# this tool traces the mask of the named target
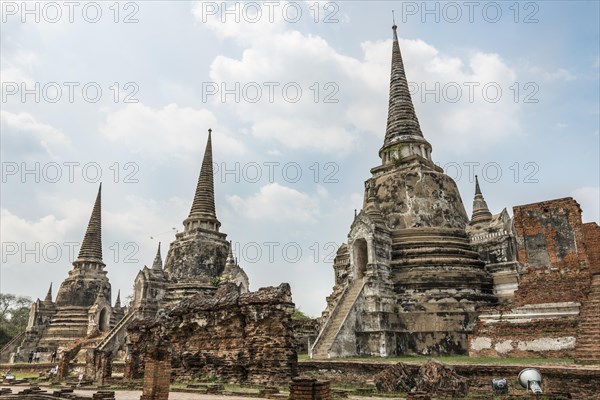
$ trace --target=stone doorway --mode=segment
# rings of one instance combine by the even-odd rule
[[[353,247],[354,253],[354,265],[355,275],[356,279],[361,279],[365,276],[367,268],[368,258],[368,248],[367,241],[363,238],[355,240]]]
[[[98,326],[100,332],[104,332],[108,331],[109,326],[109,322],[108,313],[106,308],[103,308],[100,313],[99,316]]]

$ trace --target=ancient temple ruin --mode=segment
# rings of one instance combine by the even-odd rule
[[[26,331],[13,342],[10,356],[13,361],[25,361],[30,352],[41,352],[43,360],[49,359],[51,353],[64,348],[74,341],[88,337],[98,336],[107,332],[123,318],[125,309],[121,307],[119,294],[114,306],[111,305],[111,287],[102,257],[101,222],[101,186],[100,186],[79,253],[68,276],[62,283],[58,291],[55,302],[52,298],[52,285],[43,301],[39,299],[32,305]]]
[[[271,368],[271,375],[283,381],[282,376],[291,377],[295,370],[296,353],[291,320],[294,308],[289,285],[278,289],[264,288],[256,292],[249,292],[249,279],[233,255],[231,243],[226,240],[227,235],[220,231],[221,224],[217,218],[214,196],[212,145],[212,133],[209,129],[206,147],[190,213],[183,223],[184,228],[170,245],[163,268],[160,243],[151,268],[144,266],[135,278],[133,299],[124,318],[94,347],[87,350],[88,367],[86,374],[99,380],[110,376],[110,364],[120,351],[126,354],[126,376],[132,378],[137,377],[145,362],[154,363],[140,353],[158,354],[156,350],[162,346],[147,347],[152,334],[164,341],[168,335],[174,359],[189,357],[190,352],[199,355],[192,365],[199,371],[216,371],[225,380],[260,380],[258,371],[252,371],[252,365],[272,362],[280,367]],[[231,367],[232,362],[243,362],[239,358],[245,342],[252,343],[256,351],[244,358],[245,367]],[[270,337],[278,346],[270,346],[262,335],[270,335],[252,324],[263,324],[271,327]],[[187,361],[182,365],[175,362],[174,374],[190,375]],[[190,333],[199,334],[205,328],[205,338],[215,338],[211,343],[190,337]],[[139,340],[140,329],[145,333],[147,340]],[[224,362],[232,368],[217,369]],[[171,331],[165,331],[172,320],[174,324]],[[187,318],[197,312],[203,317]],[[238,350],[230,349],[235,345]]]
[[[321,330],[311,350],[313,359],[359,355],[382,356],[409,354],[439,355],[444,354],[554,356],[574,356],[576,337],[584,348],[593,348],[600,358],[600,347],[592,344],[589,333],[576,334],[582,303],[585,331],[600,332],[589,317],[598,306],[588,266],[598,262],[598,225],[593,222],[583,235],[579,205],[572,199],[563,199],[514,208],[514,219],[504,209],[498,214],[491,214],[476,178],[472,218],[468,218],[455,182],[431,160],[432,147],[423,135],[410,95],[397,35],[394,24],[387,126],[383,145],[379,151],[382,164],[371,169],[372,177],[365,182],[363,208],[354,218],[346,243],[339,248],[334,261],[335,284],[321,317]],[[552,337],[535,328],[538,323],[542,326],[554,323],[560,337]],[[529,339],[528,343],[506,338],[506,331],[519,332]],[[565,280],[548,285],[548,278]]]

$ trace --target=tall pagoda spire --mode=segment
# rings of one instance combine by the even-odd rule
[[[396,24],[392,25],[393,35],[391,70],[387,124],[384,144],[379,153],[384,165],[385,163],[414,155],[430,160],[431,146],[424,138],[421,129],[412,101],[399,44]]]
[[[52,282],[51,282],[47,293],[44,301],[47,302],[52,302]]]
[[[153,262],[152,269],[162,269],[163,264],[162,263],[161,250],[160,245],[161,247],[161,243],[159,241],[157,252]]]
[[[203,160],[192,206],[188,218],[184,221],[185,231],[189,231],[196,228],[208,229],[209,230],[218,231],[221,224],[217,219],[215,210],[212,151],[212,141],[211,139],[212,129],[209,129],[207,142]]]
[[[114,308],[120,308],[121,306],[120,294],[120,290],[119,288],[117,295],[115,303]]]
[[[475,194],[473,202],[473,210],[471,219],[470,223],[473,224],[481,222],[488,222],[492,220],[492,215],[482,194],[481,191],[477,175],[475,175]]]
[[[75,266],[88,264],[91,263],[105,265],[102,260],[102,250],[101,227],[101,191],[102,185],[100,185],[92,212],[81,247],[78,258],[74,262]]]

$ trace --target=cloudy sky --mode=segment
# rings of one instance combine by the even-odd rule
[[[355,210],[361,208],[364,182],[376,164],[385,131],[394,10],[405,66],[424,135],[433,146],[433,159],[456,180],[469,214],[473,195],[473,174],[479,174],[485,197],[493,213],[521,204],[572,196],[582,205],[584,221],[599,221],[599,3],[595,1],[499,2],[327,2],[323,1],[219,2],[160,1],[45,3],[2,1],[1,34],[1,155],[2,159],[0,291],[43,298],[50,281],[56,288],[66,276],[82,239],[99,183],[103,183],[103,252],[115,298],[118,288],[127,297],[138,269],[151,264],[158,242],[170,243],[189,212],[209,127],[213,129],[217,214],[241,264],[249,276],[252,290],[289,281],[296,304],[310,315],[319,316],[333,285],[332,259],[338,246],[345,241]]]

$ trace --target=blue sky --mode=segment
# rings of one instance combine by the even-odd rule
[[[52,281],[57,288],[71,267],[70,243],[81,241],[99,182],[103,181],[103,223],[104,257],[113,289],[130,295],[134,276],[144,264],[151,264],[158,240],[169,244],[189,211],[209,127],[213,129],[217,214],[254,289],[290,281],[296,304],[314,317],[320,313],[333,284],[332,254],[346,238],[355,210],[361,208],[364,183],[371,168],[379,164],[378,152],[385,132],[391,44],[391,9],[395,14],[405,66],[424,135],[434,147],[432,156],[457,182],[468,214],[471,209],[474,173],[479,174],[483,193],[493,213],[521,204],[572,196],[582,205],[584,221],[599,221],[599,3],[563,1],[527,2],[398,2],[317,2],[227,3],[225,14],[221,2],[120,2],[78,2],[70,17],[66,3],[29,3],[29,13],[17,2],[3,1],[2,6],[1,70],[2,80],[1,152],[2,160],[1,224],[2,258],[0,290],[41,298]]]

